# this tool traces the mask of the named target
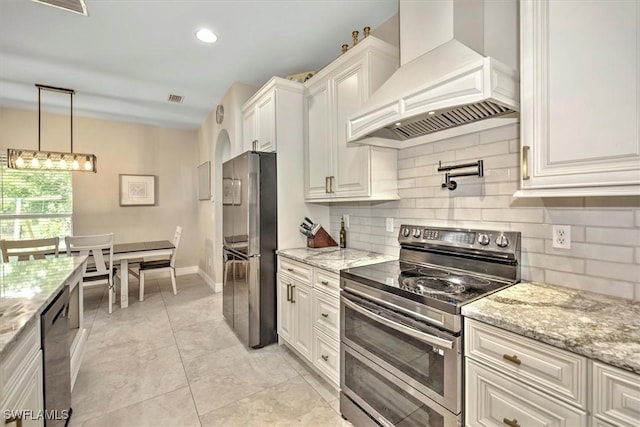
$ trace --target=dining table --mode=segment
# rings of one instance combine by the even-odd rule
[[[143,258],[152,257],[170,257],[175,247],[173,243],[167,240],[162,240],[158,241],[148,241],[128,243],[119,243],[113,245],[113,259],[114,263],[119,261],[120,265],[121,279],[120,288],[121,286],[121,293],[120,304],[122,309],[128,307],[129,266],[130,261]]]

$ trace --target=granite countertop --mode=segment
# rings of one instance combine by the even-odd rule
[[[62,287],[66,285],[69,278],[87,257],[70,257],[62,256],[58,258],[49,258],[40,260],[22,261],[0,264],[0,361],[4,358],[6,352],[12,345],[20,339],[21,333],[26,327],[36,321],[41,313]]]
[[[471,303],[462,307],[462,315],[549,344],[553,346],[639,374],[640,374],[640,302],[633,301],[569,288],[531,282],[517,284]]]
[[[275,251],[278,255],[287,257],[310,265],[328,270],[337,273],[342,269],[366,265],[393,260],[397,260],[397,256],[386,255],[378,253],[352,249],[342,249],[338,247],[314,248],[305,248],[284,249]]]

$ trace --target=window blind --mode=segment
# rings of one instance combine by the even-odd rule
[[[52,237],[59,236],[64,243],[64,236],[72,234],[73,195],[72,186],[72,176],[70,171],[20,170],[8,168],[6,154],[0,156],[0,191],[2,196],[0,214],[0,238],[14,240]]]

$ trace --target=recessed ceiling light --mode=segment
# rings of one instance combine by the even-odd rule
[[[400,126],[403,124],[401,122],[397,122],[396,121],[395,126]]]
[[[433,115],[437,112],[435,111],[429,111],[428,113],[429,115]]]
[[[217,37],[211,30],[202,28],[196,32],[196,37],[201,41],[205,43],[213,43],[217,41]]]

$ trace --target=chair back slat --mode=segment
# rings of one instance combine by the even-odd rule
[[[85,255],[89,257],[88,262],[84,264],[83,277],[109,276],[109,283],[112,283],[113,265],[113,233],[108,234],[85,236],[69,236],[65,237],[67,255]]]
[[[2,252],[3,262],[9,262],[10,257],[17,257],[18,261],[33,259],[43,259],[48,255],[58,256],[59,252],[59,237],[55,237],[51,238],[16,240],[0,240],[0,247]]]
[[[173,243],[175,248],[173,249],[172,254],[170,260],[170,266],[175,269],[175,263],[177,255],[177,251],[180,243],[182,231],[182,227],[177,225],[176,230],[174,236]]]

